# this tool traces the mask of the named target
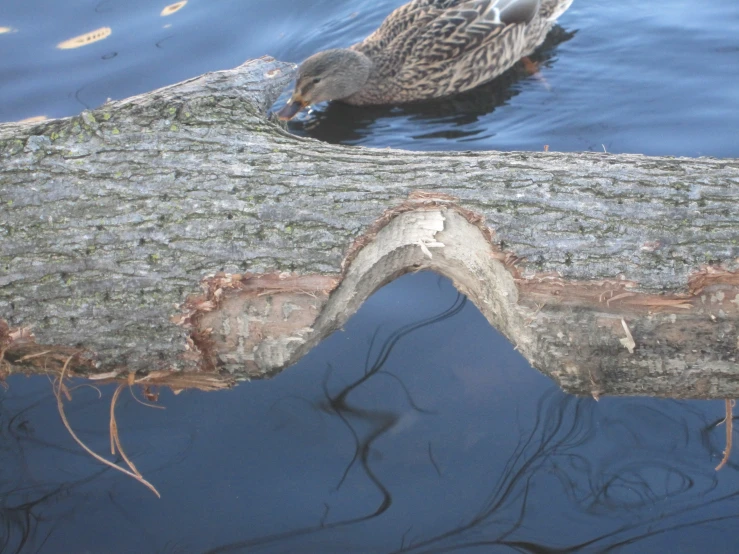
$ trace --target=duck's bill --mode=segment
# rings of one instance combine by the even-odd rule
[[[279,119],[284,120],[289,120],[293,118],[297,113],[303,109],[304,105],[303,103],[299,101],[291,100],[281,109],[276,113]]]

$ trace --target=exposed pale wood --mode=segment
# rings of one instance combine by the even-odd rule
[[[227,370],[238,376],[259,376],[283,369],[343,322],[376,287],[405,272],[428,267],[449,276],[537,368],[552,376],[567,390],[578,393],[726,397],[739,395],[739,209],[739,160],[657,158],[589,153],[423,153],[335,146],[294,137],[263,114],[292,76],[292,65],[262,59],[99,108],[70,119],[0,126],[0,316],[9,326],[0,336],[5,364],[23,365],[21,358],[57,345],[56,364],[71,352],[85,351],[76,360],[78,371],[196,369]],[[36,342],[13,334],[13,328],[32,327]]]

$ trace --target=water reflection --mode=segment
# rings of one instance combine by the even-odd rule
[[[369,455],[376,441],[401,422],[403,415],[399,412],[380,410],[373,408],[364,408],[349,401],[351,393],[363,386],[370,380],[379,376],[390,377],[401,389],[406,398],[411,417],[415,414],[430,414],[434,412],[421,407],[414,401],[411,393],[401,377],[384,367],[398,341],[409,334],[452,317],[459,313],[466,305],[466,297],[458,294],[452,306],[440,314],[406,325],[391,333],[381,346],[373,364],[369,363],[378,334],[379,328],[373,335],[368,348],[364,366],[364,375],[348,385],[343,386],[337,393],[332,394],[329,390],[329,381],[334,369],[330,366],[323,383],[323,387],[326,403],[323,409],[328,413],[339,417],[351,434],[355,443],[355,454],[340,479],[337,490],[341,487],[356,462],[361,462],[362,470],[382,494],[383,500],[375,513],[371,517],[379,515],[390,506],[392,499],[388,489],[381,482],[372,470],[369,463]],[[429,460],[440,475],[439,469],[433,459],[429,443]],[[358,430],[355,422],[368,428],[368,432],[364,433]]]
[[[105,469],[100,469],[74,482],[49,482],[35,474],[33,468],[38,465],[39,459],[33,459],[35,448],[52,455],[56,452],[73,455],[74,448],[66,448],[37,436],[33,423],[33,412],[41,408],[46,399],[37,398],[18,410],[8,409],[4,402],[0,401],[0,465],[0,522],[0,550],[4,553],[19,553],[42,546],[62,523],[64,519],[72,516],[75,510],[71,505],[57,510],[66,498],[81,493],[80,489],[85,485],[94,482]]]
[[[62,50],[73,49],[89,45],[98,42],[107,38],[113,33],[110,27],[103,27],[58,43],[57,48]]]
[[[164,8],[163,9],[160,14],[162,16],[168,16],[173,14],[180,10],[187,4],[187,0],[182,0],[184,1],[177,2],[169,5]]]
[[[664,550],[666,544],[697,544],[723,527],[727,540],[739,516],[735,501],[739,492],[734,478],[733,487],[719,487],[719,479],[709,463],[683,458],[691,440],[715,427],[701,412],[687,408],[688,414],[676,416],[670,412],[686,410],[685,403],[660,402],[655,405],[621,403],[619,413],[635,409],[633,421],[598,416],[598,406],[591,400],[564,396],[550,387],[531,408],[536,417],[531,431],[518,433],[518,444],[508,455],[501,473],[477,484],[488,493],[475,512],[447,511],[443,503],[433,506],[444,516],[445,522],[433,532],[417,531],[410,514],[405,514],[407,529],[379,551],[433,553],[464,551],[569,552],[591,552],[632,551],[639,552]],[[340,527],[356,527],[368,520],[379,517],[392,505],[393,493],[371,470],[365,455],[361,457],[363,467],[384,496],[376,510],[362,517],[326,522],[330,507],[315,527],[298,529],[214,548],[208,552],[255,551],[298,551],[308,544],[313,552],[357,552],[368,546],[351,540],[351,529],[339,534]],[[724,553],[732,551],[728,541],[723,548],[720,541],[713,547]],[[445,475],[431,459],[441,480]],[[649,547],[659,538],[660,548]]]

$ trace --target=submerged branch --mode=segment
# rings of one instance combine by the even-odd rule
[[[725,403],[726,416],[724,420],[726,432],[726,445],[721,462],[716,466],[715,470],[718,471],[724,467],[728,462],[730,458],[732,448],[733,430],[733,411],[734,401],[726,398]]]

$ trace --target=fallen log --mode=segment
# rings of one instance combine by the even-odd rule
[[[195,370],[231,378],[256,378],[280,372],[348,319],[374,290],[405,272],[431,269],[449,277],[534,366],[574,394],[723,398],[739,396],[739,160],[664,158],[593,153],[412,152],[329,145],[291,135],[265,113],[294,73],[294,66],[265,58],[55,121],[0,125],[0,371],[58,371],[67,361],[76,374]]]

